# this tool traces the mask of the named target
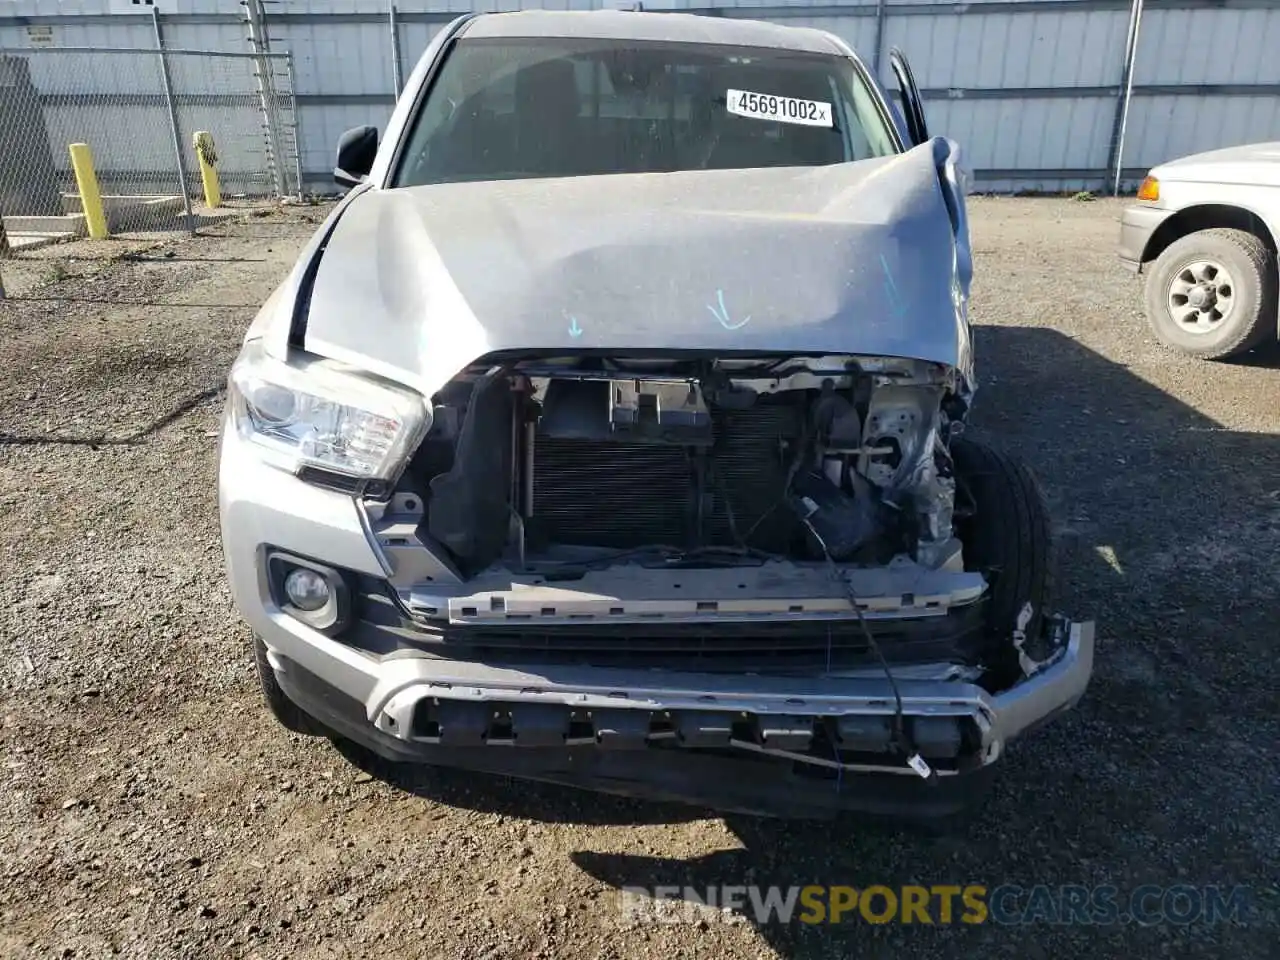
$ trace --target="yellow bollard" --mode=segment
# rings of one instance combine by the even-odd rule
[[[89,237],[93,239],[106,239],[109,234],[99,186],[93,166],[91,150],[86,143],[74,143],[69,145],[71,161],[79,191]]]
[[[205,131],[199,131],[194,134],[193,145],[198,158],[206,204],[211,209],[220,206],[221,199],[218,175],[214,165],[217,159],[214,143],[211,134]]]

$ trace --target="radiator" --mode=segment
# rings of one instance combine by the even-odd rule
[[[650,544],[734,546],[735,542],[729,521],[730,511],[739,537],[755,526],[749,545],[773,552],[785,552],[798,533],[795,518],[781,502],[793,440],[800,431],[800,410],[792,403],[763,398],[748,410],[712,409],[715,443],[706,452],[680,446],[593,439],[536,437],[533,461],[533,517],[540,535],[553,542],[623,549]]]

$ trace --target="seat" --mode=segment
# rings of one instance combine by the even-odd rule
[[[521,167],[527,172],[539,176],[562,176],[584,172],[589,164],[581,115],[581,103],[573,62],[566,59],[554,59],[533,64],[518,71],[515,78],[516,144]]]
[[[513,154],[512,123],[503,119],[485,105],[483,96],[477,96],[462,105],[447,136],[440,137],[438,145],[433,148],[429,166],[432,176],[447,178],[471,178],[498,175],[510,165]]]
[[[707,155],[706,166],[713,169],[748,167],[818,165],[842,162],[845,158],[842,138],[833,129],[785,122],[771,122],[731,115],[721,107],[721,111],[711,115],[711,127],[714,132],[714,144]],[[763,90],[788,96],[821,101],[830,99],[821,86],[805,83],[798,77],[782,72],[774,74],[725,75],[720,85],[726,89]]]

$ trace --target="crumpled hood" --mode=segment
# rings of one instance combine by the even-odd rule
[[[959,250],[935,167],[955,145],[937,140],[895,157],[822,167],[710,171],[451,184],[369,191],[354,200],[334,226],[316,276],[304,337],[305,348],[405,383],[429,396],[472,361],[494,351],[547,350],[677,351],[870,354],[912,357],[968,369],[969,341],[955,295],[967,296],[970,260],[964,229]]]

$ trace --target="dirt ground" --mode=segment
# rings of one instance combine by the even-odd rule
[[[1280,734],[1275,619],[1280,583],[1280,361],[1275,350],[1243,364],[1207,365],[1172,355],[1150,337],[1139,312],[1139,284],[1113,261],[1118,205],[1104,201],[976,199],[972,208],[977,259],[974,311],[982,378],[974,424],[1029,460],[1048,491],[1062,556],[1062,609],[1098,620],[1097,672],[1086,700],[1072,715],[1018,745],[987,805],[959,830],[937,836],[858,822],[778,823],[440,771],[374,777],[323,740],[287,735],[261,708],[243,628],[223,582],[213,483],[221,385],[247,323],[326,211],[304,206],[221,224],[189,242],[76,244],[0,265],[11,297],[0,308],[0,957],[14,957],[531,957],[1275,957],[1280,848]],[[737,913],[666,925],[624,919],[619,906],[624,885],[776,884],[1112,884],[1124,893],[1145,884],[1248,885],[1251,908],[1241,923],[898,925],[759,924]]]

